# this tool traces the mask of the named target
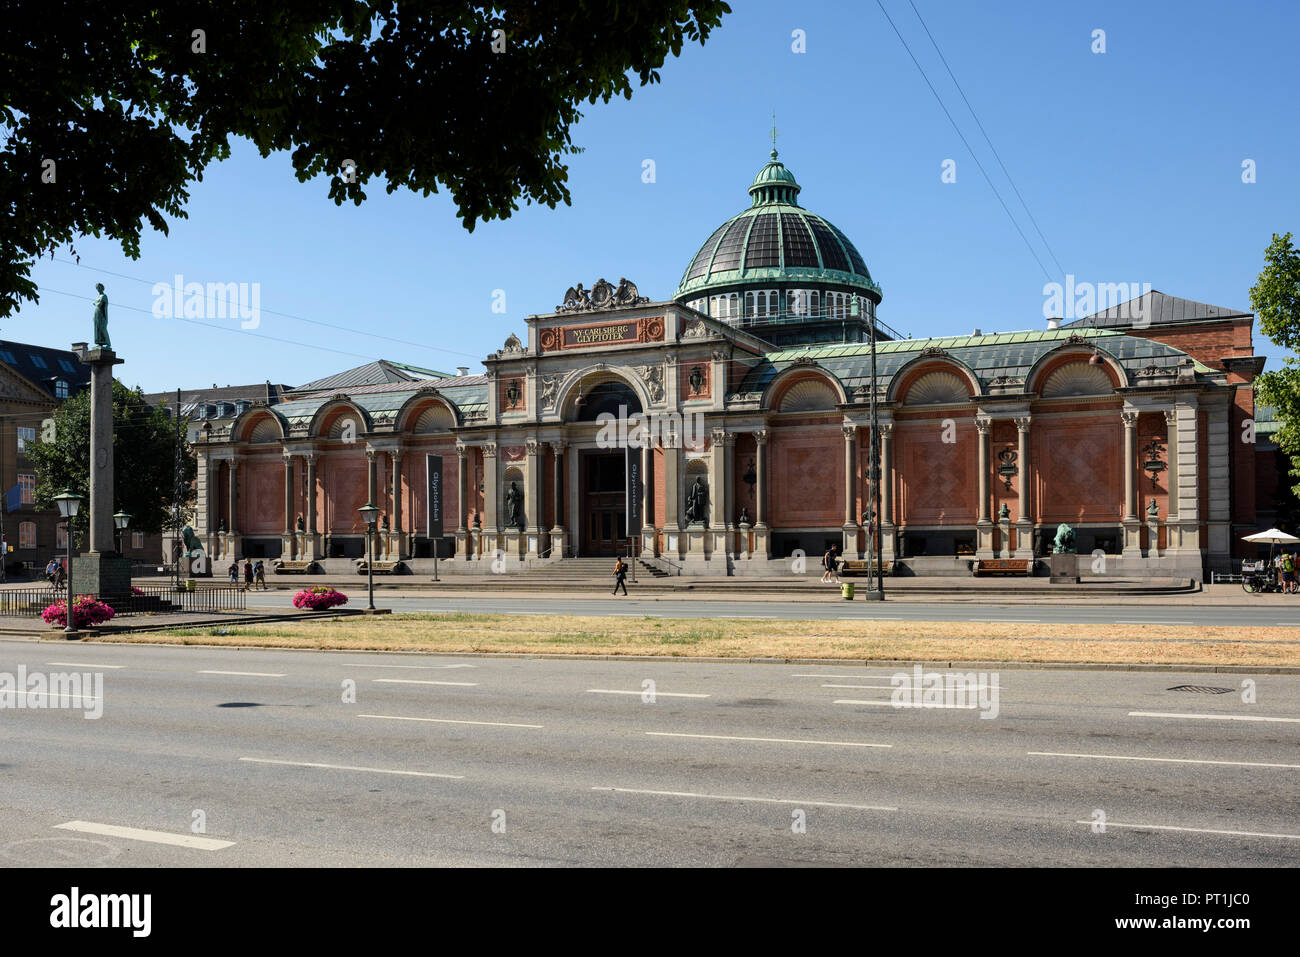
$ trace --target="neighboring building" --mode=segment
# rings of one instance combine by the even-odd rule
[[[0,341],[0,489],[3,493],[3,531],[9,550],[4,559],[7,574],[40,573],[51,557],[64,557],[67,544],[57,509],[37,510],[35,504],[36,471],[27,451],[43,437],[47,421],[60,403],[86,389],[90,380],[90,367],[80,363],[87,344],[75,343],[69,351],[14,341]],[[143,541],[137,550],[130,539],[124,543],[124,555],[140,559],[154,556]]]
[[[1251,344],[1252,315],[1153,293],[1065,328],[907,340],[877,324],[878,444],[870,441],[870,330],[882,292],[844,233],[795,204],[800,187],[774,154],[750,187],[751,206],[716,230],[689,262],[673,301],[649,302],[628,282],[571,288],[555,311],[526,318],[527,335],[485,358],[486,374],[403,381],[380,369],[365,383],[332,377],[295,389],[279,403],[251,407],[204,430],[197,447],[199,508],[194,523],[215,556],[310,557],[343,572],[365,547],[359,506],[372,501],[391,523],[382,550],[422,571],[434,548],[456,555],[443,571],[481,573],[570,556],[609,555],[632,547],[644,558],[697,574],[785,575],[796,548],[815,558],[833,541],[849,559],[866,554],[871,448],[879,449],[883,551],[901,573],[966,574],[970,558],[1041,556],[1063,522],[1076,527],[1079,553],[1104,552],[1107,575],[1200,577],[1254,551],[1238,537],[1257,528],[1261,472],[1273,459],[1242,439],[1254,411],[1252,381],[1264,364]],[[620,413],[653,414],[670,428],[650,448],[622,449],[602,417]]]

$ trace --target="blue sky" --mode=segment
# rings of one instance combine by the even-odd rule
[[[188,219],[172,221],[170,236],[146,231],[141,259],[129,261],[111,241],[78,241],[81,266],[45,259],[34,271],[43,299],[4,324],[3,338],[59,346],[90,337],[95,281],[106,283],[121,378],[148,391],[271,381],[297,384],[379,357],[440,369],[470,365],[524,327],[523,316],[552,309],[568,285],[629,277],[652,299],[669,299],[695,251],[717,225],[749,204],[745,189],[766,158],[774,109],[780,154],[802,186],[801,204],[831,220],[855,242],[885,293],[879,316],[902,333],[920,336],[1042,328],[1047,281],[1147,283],[1168,294],[1245,309],[1272,232],[1300,231],[1300,125],[1293,84],[1300,6],[1289,2],[961,2],[914,0],[1048,242],[1047,252],[907,0],[883,2],[1047,270],[1031,254],[875,1],[798,4],[733,0],[735,10],[704,47],[689,47],[662,69],[662,83],[606,105],[586,106],[573,140],[586,151],[569,159],[572,205],[554,210],[534,206],[466,233],[446,196],[389,195],[375,182],[363,207],[333,206],[323,180],[299,184],[284,153],[264,160],[244,143],[192,188]],[[259,283],[259,328],[241,331],[238,319],[213,319],[216,330],[152,316],[152,284],[180,274],[189,282]],[[1283,353],[1256,331],[1256,349],[1274,368]],[[940,181],[945,159],[956,162],[956,183]],[[1255,161],[1257,182],[1241,182],[1245,159]],[[792,52],[795,30],[805,31],[806,53]],[[1091,52],[1097,29],[1105,31],[1106,53]],[[655,161],[655,182],[641,180],[645,159]],[[505,314],[492,311],[495,290],[505,291]],[[356,331],[324,328],[275,313],[307,318]]]

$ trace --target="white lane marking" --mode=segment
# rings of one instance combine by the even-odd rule
[[[860,679],[869,678],[887,678],[893,675],[883,673],[877,674],[865,672],[848,675],[828,674],[796,674],[790,675],[790,677],[803,678],[856,678]]]
[[[45,698],[53,697],[61,701],[83,701],[92,702],[98,699],[94,696],[85,696],[59,691],[43,691],[33,690],[8,689],[0,691],[0,695],[8,695]]]
[[[1181,718],[1211,720],[1228,720],[1289,723],[1300,723],[1300,718],[1256,716],[1222,714],[1176,713],[1150,712],[1136,711],[1129,712],[1127,716],[1148,717]]]
[[[845,616],[839,617],[835,620],[844,621],[870,622],[879,621],[898,621],[905,620],[901,617],[879,617],[862,615],[864,616]]]
[[[237,676],[276,677],[277,678],[287,676],[283,673],[265,673],[234,671],[212,670],[201,670],[196,673],[203,674]]]
[[[411,679],[372,679],[373,682],[379,683],[413,684],[424,685],[455,686],[477,686],[478,682],[467,682],[445,681]]]
[[[1238,836],[1300,840],[1300,835],[1211,829],[1150,824],[1123,823],[1106,820],[1105,827],[1113,827],[1186,832]],[[1075,821],[1076,824],[1096,825],[1095,821]]]
[[[361,714],[357,717],[364,718],[435,723],[491,726],[535,729],[542,729],[543,725],[499,722],[433,718],[367,714]]]
[[[825,683],[820,686],[826,688],[849,689],[884,690],[895,690],[900,686],[894,685],[869,685],[849,684]],[[970,690],[987,690],[988,686],[984,684],[977,685],[964,685],[964,687]]]
[[[810,800],[796,800],[734,795],[717,795],[688,792],[680,792],[610,787],[591,787],[593,791],[704,799],[745,802],[828,807],[863,810],[896,811],[896,807],[861,805]]]
[[[709,698],[711,694],[691,693],[672,693],[659,691],[651,692],[636,690],[587,689],[586,693],[610,694],[615,695],[650,695],[654,697],[704,698]]]
[[[1030,751],[1027,755],[1117,760],[1191,764],[1300,769],[1300,764],[1292,764],[1202,759],[1187,759],[1078,753],[1036,752]]]
[[[90,668],[107,669],[117,670],[126,667],[121,665],[81,663],[78,662],[48,662],[45,664],[56,666]]]
[[[900,709],[928,710],[933,709],[974,709],[979,706],[974,703],[965,705],[943,704],[896,704],[891,700],[871,700],[837,699],[833,704],[862,705],[870,705],[890,707],[896,707]]]
[[[464,775],[455,775],[438,773],[350,766],[343,766],[330,764],[245,757],[240,757],[239,761],[254,763],[352,771],[424,777],[454,779],[463,779]]]
[[[56,828],[111,837],[211,851],[218,850],[231,846],[236,842],[199,837],[187,834],[176,834],[159,831],[81,821],[72,821],[55,826]]]
[[[874,743],[775,738],[683,733],[657,732],[644,732],[649,736],[672,737],[734,741],[742,741],[776,743],[785,743],[836,746],[874,748],[892,748],[891,744],[880,744]]]
[[[347,662],[348,667],[365,668],[430,670],[471,669],[479,667],[471,664],[421,665],[407,665],[363,664]]]

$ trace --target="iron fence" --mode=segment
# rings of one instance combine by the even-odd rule
[[[107,597],[102,601],[114,609],[115,616],[156,613],[211,613],[246,610],[246,593],[237,586],[216,586],[196,587],[193,591],[179,590],[173,585],[147,585],[142,587],[133,587],[132,595]],[[66,598],[66,589],[55,589],[49,586],[41,588],[15,589],[0,589],[0,616],[17,617],[39,617],[45,608]]]

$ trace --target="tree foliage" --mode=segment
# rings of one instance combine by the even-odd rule
[[[1274,343],[1295,353],[1300,347],[1300,252],[1292,244],[1292,233],[1274,235],[1265,252],[1266,264],[1250,294],[1251,304],[1258,318],[1260,328]],[[1274,407],[1278,429],[1275,435],[1279,448],[1287,455],[1290,478],[1300,480],[1300,361],[1293,355],[1285,357],[1282,368],[1262,373],[1255,381],[1256,401]],[[1300,496],[1300,481],[1291,490]]]
[[[19,0],[6,6],[0,74],[0,318],[39,298],[29,273],[35,258],[87,234],[118,240],[125,254],[137,259],[144,222],[166,234],[169,216],[184,218],[188,189],[210,163],[229,157],[231,136],[249,139],[263,156],[288,149],[299,181],[329,173],[328,196],[336,203],[364,201],[366,183],[381,179],[389,193],[404,188],[426,195],[447,188],[468,231],[479,221],[509,217],[521,200],[554,206],[570,200],[564,154],[576,152],[569,129],[582,116],[576,105],[632,96],[633,84],[657,83],[661,66],[688,41],[703,42],[731,8],[721,0],[500,0],[492,6],[458,0],[189,0],[185,3],[73,0],[53,7],[45,0]]]
[[[163,409],[149,406],[138,391],[133,391],[115,380],[113,386],[115,510],[132,514],[130,529],[152,535],[174,527],[176,425]],[[36,471],[36,507],[54,508],[53,497],[68,488],[82,497],[84,502],[72,526],[78,541],[84,542],[89,515],[90,431],[90,390],[85,390],[63,403],[53,414],[54,440],[38,442],[27,451]],[[182,507],[193,503],[196,466],[194,457],[182,434]]]

